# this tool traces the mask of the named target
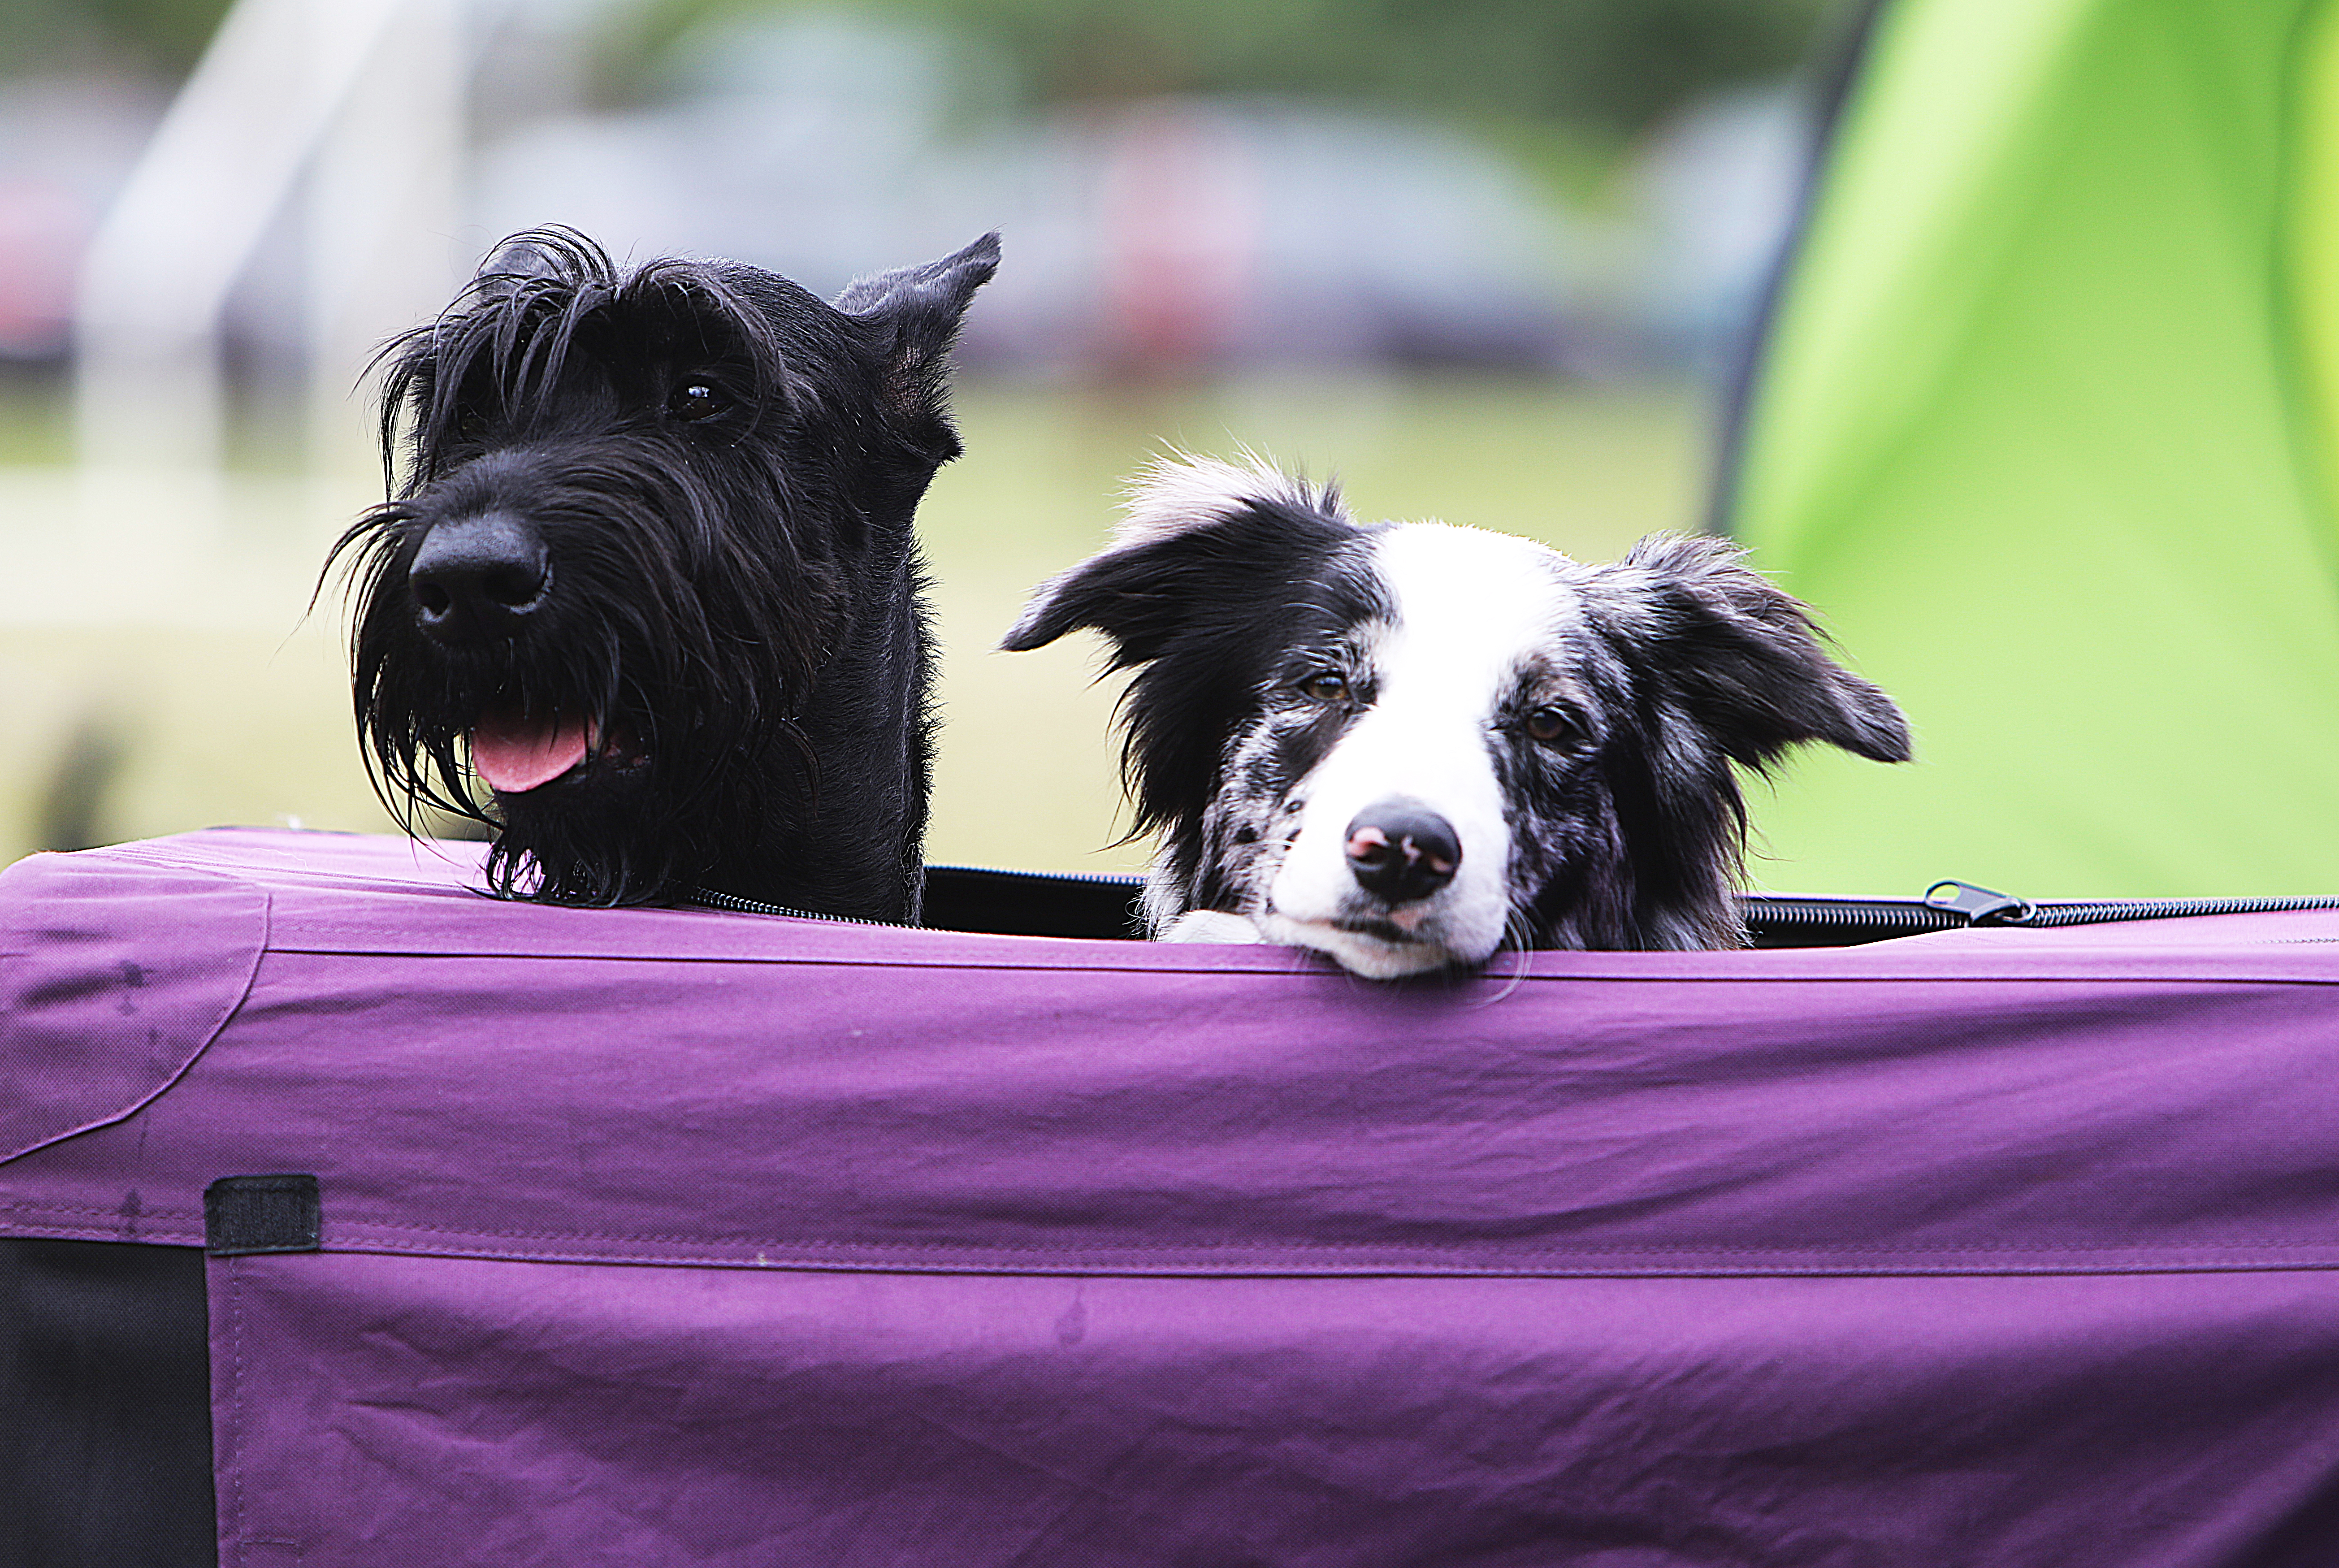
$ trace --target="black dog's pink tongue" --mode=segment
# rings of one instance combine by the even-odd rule
[[[470,735],[471,763],[482,780],[498,794],[514,794],[535,789],[558,778],[584,761],[590,746],[590,724],[581,717],[557,721],[549,716],[531,720],[512,708],[485,715]]]

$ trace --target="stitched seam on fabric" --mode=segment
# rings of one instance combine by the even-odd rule
[[[827,1257],[741,1258],[597,1252],[570,1254],[481,1248],[437,1252],[350,1245],[343,1251],[375,1256],[591,1267],[711,1267],[760,1273],[910,1275],[942,1277],[1114,1277],[1234,1280],[1270,1278],[1358,1279],[1513,1278],[1532,1280],[1729,1278],[2072,1278],[2269,1274],[2327,1275],[2339,1271],[2339,1262],[2265,1261],[2116,1262],[1992,1267],[1953,1263],[1895,1267],[1883,1264],[1760,1261],[1741,1265],[1633,1265],[1626,1258],[1608,1265],[1519,1265],[1369,1261],[1341,1268],[1265,1261],[1253,1265],[1155,1264],[1122,1259],[1066,1258],[1051,1267],[1041,1264],[878,1260]]]
[[[81,1215],[109,1218],[114,1222],[106,1228],[118,1232],[122,1229],[123,1217],[120,1208],[38,1203],[29,1200],[13,1200],[0,1205],[0,1216],[14,1214]],[[160,1209],[142,1210],[138,1218],[142,1230],[168,1227],[174,1223],[190,1227],[199,1233],[202,1228],[202,1215],[193,1211]]]
[[[971,971],[1050,973],[1114,973],[1253,974],[1274,978],[1334,980],[1344,978],[1332,969],[1250,969],[1200,965],[1081,962],[1046,963],[1031,961],[997,961],[777,954],[662,953],[485,950],[431,950],[285,945],[272,951],[290,955],[358,958],[389,958],[696,964],[740,964],[929,970],[948,972]],[[1529,976],[1546,980],[1580,977]]]
[[[1920,1256],[1938,1254],[2024,1257],[2076,1252],[2103,1253],[2154,1250],[2214,1252],[2329,1247],[2339,1251],[2339,1237],[2333,1239],[2103,1244],[2086,1247],[1995,1247],[1984,1244],[1938,1245],[1831,1244],[1748,1247],[1725,1244],[1656,1244],[1625,1247],[1574,1246],[1511,1250],[1523,1257],[1601,1256],[1605,1257],[1702,1255],[1766,1257],[1798,1251],[1821,1257],[1850,1255]],[[928,1241],[854,1240],[840,1241],[719,1238],[668,1234],[489,1230],[347,1217],[339,1222],[341,1227],[411,1231],[429,1235],[528,1240],[659,1244],[730,1249],[762,1247],[798,1250],[952,1250],[951,1244]],[[958,1245],[959,1252],[1065,1256],[1094,1251],[1170,1252],[1238,1250],[1345,1253],[1399,1251],[1398,1243],[1235,1240],[1189,1242],[1114,1241],[1079,1247],[1006,1242]]]
[[[1941,1255],[2022,1257],[2153,1251],[2208,1254],[2260,1250],[2339,1249],[2339,1237],[2327,1239],[2262,1239],[2169,1243],[2108,1243],[2087,1246],[1897,1245],[1882,1243],[1746,1247],[1716,1242],[1609,1247],[1586,1244],[1535,1248],[1490,1244],[1515,1257],[1535,1258],[1710,1256],[1766,1257],[1794,1252],[1819,1257],[1851,1256],[1920,1257]],[[341,1228],[401,1231],[449,1238],[682,1247],[730,1253],[756,1248],[806,1252],[925,1251],[947,1257],[952,1245],[923,1240],[783,1240],[775,1238],[716,1238],[688,1234],[489,1229],[346,1216]],[[1072,1247],[1005,1241],[959,1246],[955,1250],[965,1255],[1003,1254],[1072,1257],[1105,1251],[1130,1253],[1289,1252],[1347,1255],[1398,1251],[1389,1243],[1289,1240],[1161,1242],[1129,1239]],[[117,1217],[112,1208],[28,1204],[0,1205],[0,1214],[28,1212]],[[192,1215],[153,1209],[142,1216],[142,1223]],[[1467,1250],[1468,1245],[1420,1253],[1426,1259]],[[325,1245],[323,1252],[367,1251],[370,1248]]]
[[[286,945],[271,950],[282,954],[317,957],[474,960],[671,964],[722,964],[1017,973],[1237,975],[1298,981],[1339,980],[1345,977],[1331,969],[1256,969],[1167,964],[1052,963],[1005,961],[956,961],[796,955],[735,955],[416,950],[401,948],[352,948]],[[2091,972],[1941,974],[1890,971],[1860,974],[1635,975],[1608,971],[1583,974],[1535,974],[1502,977],[1500,983],[1713,984],[2065,984],[2164,986],[2205,984],[2227,986],[2339,985],[2339,977],[2195,974],[2106,976]]]
[[[231,1305],[232,1336],[231,1380],[228,1414],[232,1439],[231,1462],[234,1467],[233,1491],[238,1565],[246,1558],[245,1473],[247,1469],[243,1449],[243,1307],[238,1260],[229,1259],[223,1263],[226,1269],[225,1285]]]
[[[44,1237],[64,1239],[83,1239],[112,1243],[121,1241],[118,1226],[104,1230],[86,1225],[63,1224],[44,1225],[28,1222],[8,1224],[0,1233],[0,1237],[25,1238]],[[200,1235],[183,1233],[174,1237],[167,1228],[157,1228],[148,1234],[143,1234],[135,1244],[202,1251],[202,1239]]]
[[[1768,1251],[1715,1247],[1577,1249],[1515,1255],[1506,1260],[1401,1254],[1368,1244],[1248,1244],[1219,1248],[1236,1256],[1211,1257],[1209,1247],[1155,1244],[1153,1259],[1137,1244],[1055,1248],[994,1247],[965,1249],[961,1255],[889,1258],[861,1256],[882,1247],[934,1249],[932,1243],[767,1244],[750,1258],[747,1245],[679,1238],[664,1250],[585,1246],[590,1238],[546,1234],[540,1239],[574,1247],[498,1247],[484,1244],[493,1233],[444,1229],[410,1244],[380,1236],[324,1248],[325,1253],[604,1267],[707,1267],[753,1272],[913,1274],[955,1277],[1111,1277],[1211,1278],[1633,1278],[1732,1277],[1825,1278],[2086,1277],[2256,1273],[2331,1273],[2339,1262],[2217,1256],[2326,1247],[2339,1256],[2339,1241],[2215,1244],[2165,1249],[2195,1257],[2134,1257],[2151,1248],[2029,1249],[1857,1247]],[[86,1237],[83,1228],[21,1227],[19,1234]],[[354,1229],[420,1228],[383,1222],[360,1222]],[[654,1238],[610,1238],[645,1247]]]
[[[218,1021],[176,1069],[149,1092],[121,1111],[69,1129],[0,1159],[0,1168],[45,1149],[103,1128],[116,1125],[138,1114],[181,1081],[201,1060],[249,1002],[262,965],[271,950],[269,944],[272,928],[272,896],[264,889],[212,873],[217,879],[254,891],[260,900],[259,932],[248,966],[232,1003],[222,1014]]]

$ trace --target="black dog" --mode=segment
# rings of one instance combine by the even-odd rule
[[[677,900],[706,889],[830,914],[915,921],[931,748],[929,641],[913,512],[937,467],[962,450],[945,406],[945,360],[972,293],[995,271],[995,234],[941,261],[856,281],[830,306],[786,279],[735,262],[659,260],[624,273],[588,239],[554,228],[508,240],[447,312],[386,349],[381,439],[394,499],[359,520],[334,549],[354,562],[354,706],[377,785],[410,826],[424,803],[498,827],[488,870],[501,894],[584,905]]]
[[[1732,893],[1747,823],[1733,767],[1761,770],[1795,745],[1822,741],[1883,762],[1910,756],[1907,725],[1888,695],[1830,659],[1805,607],[1744,565],[1737,547],[1716,538],[1650,536],[1617,565],[1584,566],[1530,540],[1436,523],[1360,524],[1328,492],[1267,469],[1188,459],[1160,463],[1138,488],[1116,546],[1041,587],[1004,646],[1031,649],[1083,626],[1111,639],[1110,667],[1136,670],[1125,700],[1125,767],[1143,828],[1162,835],[1146,903],[1157,933],[1178,940],[1267,942],[1312,948],[1373,979],[1483,962],[1505,942],[1568,949],[1693,949],[1743,942]]]

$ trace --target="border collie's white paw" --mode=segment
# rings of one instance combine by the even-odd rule
[[[1249,919],[1239,915],[1212,911],[1191,911],[1180,916],[1161,933],[1160,940],[1170,942],[1233,944],[1258,944],[1267,941]]]

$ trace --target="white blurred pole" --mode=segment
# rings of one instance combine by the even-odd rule
[[[320,145],[308,188],[305,277],[308,301],[308,437],[311,470],[328,483],[360,471],[370,431],[359,386],[370,358],[385,340],[442,308],[463,276],[469,255],[458,252],[469,55],[465,0],[405,0]]]
[[[138,521],[156,543],[184,542],[208,496],[215,505],[225,419],[221,318],[235,281],[391,31],[418,0],[237,0],[94,239],[79,281],[76,321],[77,431],[84,473],[113,501],[103,508],[110,524]],[[423,5],[447,11],[460,0],[419,0]]]

